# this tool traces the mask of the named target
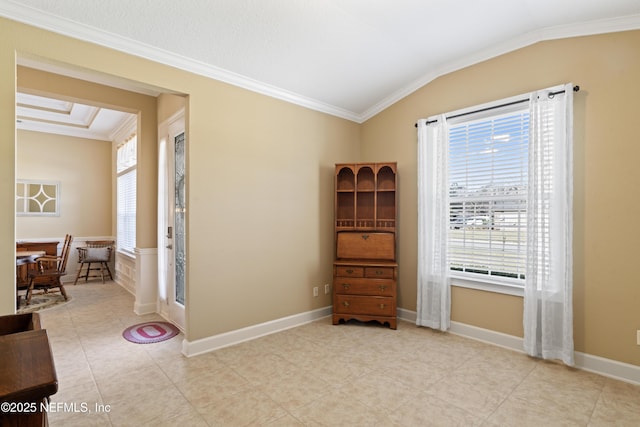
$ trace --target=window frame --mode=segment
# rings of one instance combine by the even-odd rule
[[[116,149],[116,250],[129,255],[133,255],[137,242],[136,236],[137,222],[137,201],[137,135],[134,133],[119,144]],[[120,179],[131,174],[134,176],[134,192],[133,203],[134,209],[133,213],[134,217],[133,224],[133,247],[122,247],[123,240],[129,241],[132,239],[122,239],[120,233],[120,228],[121,224],[120,217],[120,202],[121,198],[120,183]],[[120,156],[120,150],[129,150],[129,156],[126,155]],[[135,140],[133,150],[126,146]]]
[[[460,109],[447,113],[447,134],[450,127],[467,122],[485,120],[489,120],[496,117],[529,109],[529,94],[522,94]],[[453,286],[517,296],[524,296],[524,279],[516,279],[494,276],[477,274],[457,271],[449,269],[450,284]],[[427,121],[437,120],[439,116],[430,116]],[[447,164],[447,171],[451,170]],[[446,262],[450,261],[449,255]],[[447,239],[449,234],[448,230]]]

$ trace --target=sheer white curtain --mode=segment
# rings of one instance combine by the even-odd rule
[[[440,114],[436,123],[427,124],[424,118],[417,123],[418,131],[418,292],[416,324],[445,331],[450,328],[450,289],[449,268],[447,260],[447,233],[449,228],[448,177],[448,128],[445,116]]]
[[[573,86],[568,84],[531,93],[530,100],[529,174],[527,217],[527,264],[524,303],[524,349],[530,355],[547,359],[559,359],[568,365],[574,365],[572,295],[573,287],[572,249],[573,147]],[[565,94],[550,95],[550,93],[562,90]]]

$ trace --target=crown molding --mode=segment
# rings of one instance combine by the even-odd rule
[[[416,91],[437,78],[450,73],[542,41],[625,31],[640,29],[640,14],[622,17],[599,20],[576,24],[551,27],[535,30],[467,56],[459,60],[453,61],[434,69],[430,72],[375,104],[359,116],[358,122],[363,123],[390,106]]]
[[[109,140],[118,143],[124,142],[128,137],[132,136],[132,134],[136,132],[137,128],[137,114],[130,114],[109,136]]]
[[[0,16],[49,31],[102,46],[196,74],[223,82],[290,103],[352,121],[358,121],[358,115],[353,112],[330,105],[247,77],[230,71],[195,60],[137,41],[92,27],[87,25],[49,14],[37,9],[5,0],[0,0]]]
[[[568,25],[549,27],[529,32],[505,42],[477,52],[460,60],[450,62],[434,69],[418,79],[381,100],[362,113],[353,112],[276,87],[221,68],[198,61],[137,41],[94,28],[87,25],[49,14],[37,9],[7,0],[0,0],[0,16],[66,36],[82,40],[223,82],[290,103],[358,123],[363,123],[390,106],[414,92],[438,77],[541,41],[639,29],[640,25],[640,14]]]

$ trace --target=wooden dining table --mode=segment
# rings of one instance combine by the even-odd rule
[[[45,255],[47,251],[41,250],[36,250],[32,251],[16,251],[16,309],[20,306],[21,297],[18,293],[18,291],[26,289],[29,284],[29,280],[28,276],[29,270],[35,266],[37,259]]]
[[[33,251],[17,251],[16,254],[16,259],[17,261],[22,259],[29,258],[35,258],[43,256],[47,253],[43,250],[35,250]]]

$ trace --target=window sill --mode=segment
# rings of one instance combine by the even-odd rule
[[[466,278],[451,276],[451,286],[466,288],[485,291],[522,297],[524,297],[524,287],[518,285],[492,281],[487,281],[473,280]]]
[[[136,257],[135,253],[121,249],[117,249],[116,252],[119,255],[135,260]]]

